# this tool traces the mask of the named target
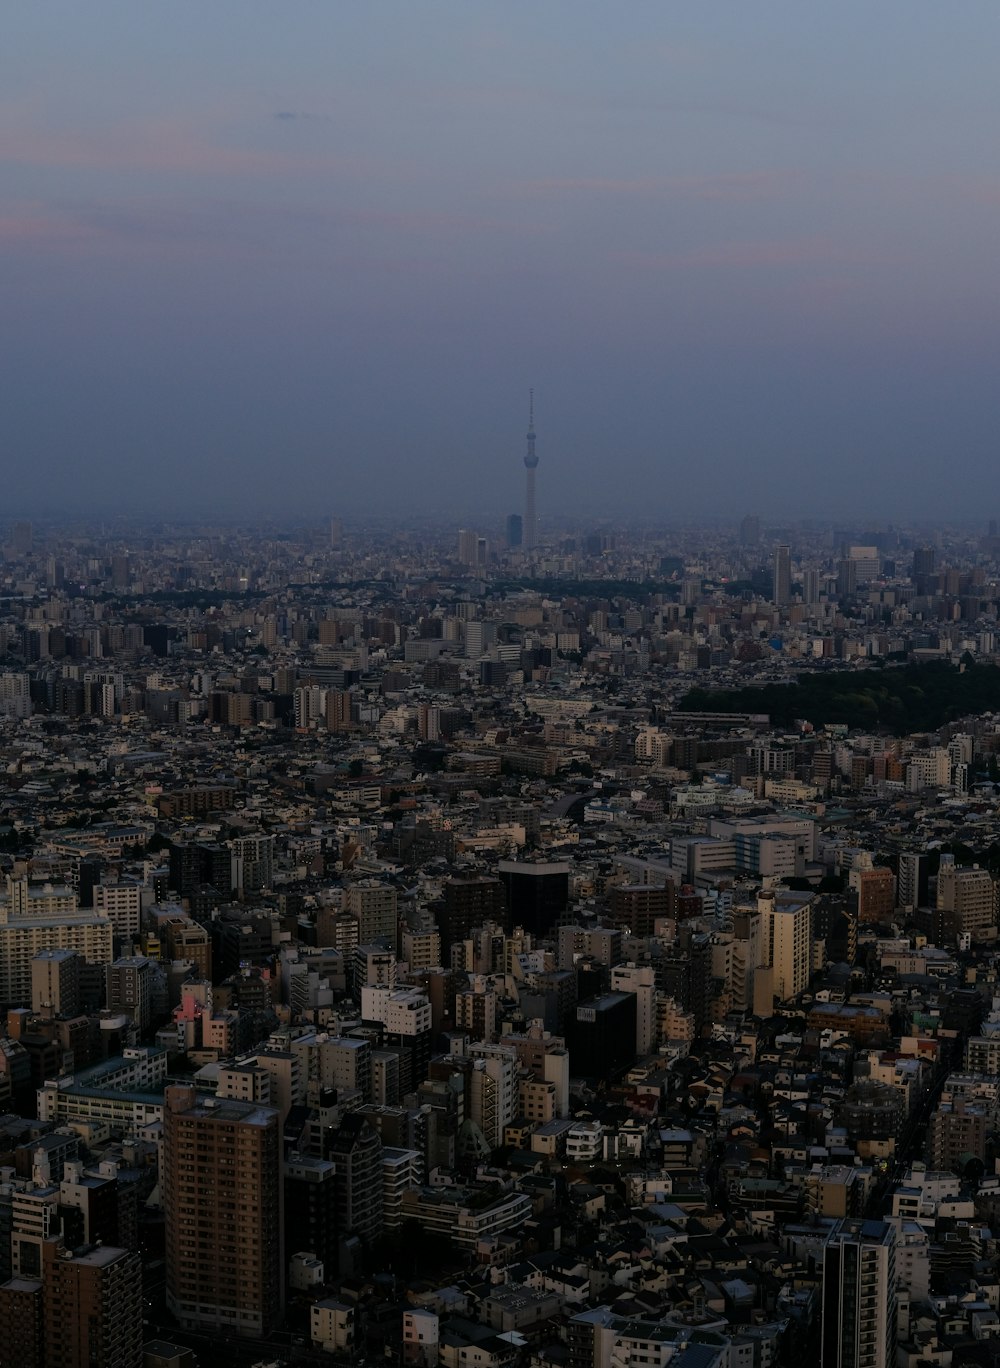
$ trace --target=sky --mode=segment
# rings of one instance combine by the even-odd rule
[[[539,516],[767,516],[988,517],[1000,514],[995,478],[1000,440],[1000,8],[994,0],[837,0],[627,0],[210,0],[49,0],[5,8],[0,64],[0,517],[80,514],[282,516],[457,515],[488,525],[522,506],[528,387],[535,387]]]

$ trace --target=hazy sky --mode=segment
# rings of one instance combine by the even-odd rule
[[[528,386],[536,386],[539,510],[693,513],[1000,514],[1000,9],[995,0],[751,0],[270,0],[46,0],[5,6],[0,51],[0,436],[3,516],[101,508],[151,513],[471,510],[485,522],[520,507]]]

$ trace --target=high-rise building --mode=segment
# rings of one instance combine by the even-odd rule
[[[84,962],[77,951],[65,948],[40,950],[31,960],[32,1000],[32,1011],[48,1016],[74,1016],[79,1009],[80,995],[80,972]]]
[[[858,898],[857,916],[859,924],[891,924],[895,902],[895,880],[890,869],[883,867],[875,867],[859,871],[855,880]]]
[[[949,938],[968,933],[974,942],[985,938],[996,923],[996,886],[989,871],[976,865],[969,868],[957,868],[952,854],[943,854],[940,859],[937,887],[937,908],[942,917],[943,934]]]
[[[538,464],[538,457],[535,450],[535,435],[533,417],[533,388],[529,400],[529,427],[526,440],[527,446],[524,462],[526,470],[525,503],[523,526],[523,544],[526,551],[530,552],[534,550],[537,544],[537,521],[535,479],[535,474]]]
[[[509,548],[521,547],[523,539],[523,520],[521,514],[509,514],[506,520],[506,543]]]
[[[821,1368],[888,1368],[895,1363],[896,1315],[895,1228],[886,1222],[849,1219],[839,1222],[826,1246],[823,1262],[821,1344]]]
[[[466,940],[474,928],[489,921],[498,922],[503,921],[505,909],[503,884],[498,879],[482,876],[450,878],[444,885],[444,906],[440,918],[441,944],[442,955],[446,958],[452,944]]]
[[[327,729],[331,731],[345,731],[350,730],[352,718],[351,709],[352,695],[349,690],[327,689],[325,697],[325,717]]]
[[[661,884],[627,884],[614,886],[608,892],[610,916],[614,925],[628,930],[630,934],[638,936],[653,936],[657,919],[674,916],[676,909],[676,887],[670,879]]]
[[[912,577],[915,582],[922,581],[921,593],[926,586],[926,582],[937,573],[937,558],[936,549],[932,546],[920,546],[914,548],[912,571]]]
[[[481,1132],[487,1144],[492,1149],[503,1145],[504,1128],[513,1121],[517,1111],[518,1091],[518,1064],[516,1052],[501,1044],[477,1044],[469,1050],[473,1065],[467,1076],[467,1116]]]
[[[281,1319],[283,1298],[281,1147],[280,1112],[275,1108],[199,1095],[193,1087],[171,1086],[165,1094],[162,1186],[165,1216],[167,1304],[173,1315],[187,1327],[254,1337],[268,1336]]]
[[[741,546],[756,546],[760,539],[760,519],[757,515],[747,514],[741,521],[739,538]]]
[[[472,568],[477,565],[479,550],[479,534],[472,530],[466,529],[460,529],[458,535],[457,558],[462,565]]]
[[[324,1137],[324,1158],[334,1163],[335,1208],[339,1233],[342,1240],[353,1236],[369,1244],[381,1233],[383,1222],[382,1142],[378,1134],[363,1117],[350,1111],[343,1118],[339,1126]]]
[[[45,1363],[50,1368],[133,1368],[141,1362],[143,1337],[140,1258],[135,1252],[107,1245],[86,1246],[71,1252],[59,1241],[55,1239],[44,1242],[43,1292]]]
[[[0,1287],[0,1363],[16,1365],[20,1368],[44,1368],[45,1358],[43,1306],[43,1284],[39,1279],[19,1277],[4,1282]]]
[[[901,852],[898,858],[897,881],[897,905],[901,907],[918,907],[927,905],[928,895],[928,862],[926,854],[915,852]]]
[[[576,1008],[569,1039],[571,1072],[574,1077],[611,1080],[634,1063],[636,1056],[636,996],[629,992],[610,992],[579,1004]]]
[[[498,874],[505,891],[508,929],[517,925],[535,936],[548,934],[568,908],[570,866],[563,862],[524,862],[501,860],[498,865]]]
[[[153,1021],[157,967],[151,959],[145,956],[130,956],[117,959],[105,966],[105,988],[107,1005],[113,1012],[130,1015],[140,1033],[145,1031]]]
[[[778,900],[773,891],[766,891],[759,896],[758,907],[761,913],[766,963],[773,971],[773,991],[781,1002],[787,1001],[808,988],[811,968],[811,899],[807,896],[785,896]]]
[[[631,962],[614,966],[611,975],[611,986],[614,991],[633,993],[636,998],[636,1051],[639,1058],[651,1053],[655,1043],[656,1008],[657,1000],[655,967],[651,964],[638,964]]]
[[[288,1155],[284,1165],[285,1233],[286,1247],[292,1254],[299,1251],[308,1252],[324,1264],[324,1278],[331,1279],[338,1268],[338,1233],[336,1211],[336,1166],[328,1160],[294,1151]]]
[[[970,1160],[985,1161],[988,1124],[986,1107],[960,1100],[941,1102],[932,1113],[928,1128],[926,1147],[927,1159],[936,1171],[952,1171],[961,1176]]]
[[[233,888],[241,892],[257,892],[272,888],[274,837],[265,833],[235,838],[230,844],[232,855],[232,866],[231,875]]]
[[[772,598],[774,603],[779,606],[787,606],[791,600],[791,571],[790,548],[786,545],[782,544],[775,546],[773,572],[773,589]]]
[[[388,939],[393,948],[397,943],[397,890],[390,885],[371,879],[347,886],[344,897],[344,908],[357,919],[359,932],[359,943],[366,945],[382,939]]]
[[[31,522],[23,520],[13,523],[12,547],[17,556],[25,556],[31,554],[33,547],[33,530]]]

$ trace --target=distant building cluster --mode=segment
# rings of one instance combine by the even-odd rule
[[[1000,1330],[1000,704],[966,713],[951,703],[964,679],[991,697],[1000,588],[999,533],[773,526],[750,514],[736,528],[571,528],[536,512],[533,403],[524,512],[484,527],[362,528],[341,517],[304,529],[6,527],[0,584],[0,1368],[185,1366],[239,1340],[248,1361],[352,1365],[384,1359],[421,1368],[793,1368],[810,1355],[824,1368],[893,1368],[989,1362]],[[778,717],[773,685],[828,683],[829,717]]]

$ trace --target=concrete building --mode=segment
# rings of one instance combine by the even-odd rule
[[[167,1306],[184,1326],[211,1332],[260,1337],[268,1335],[281,1319],[283,1304],[282,1210],[280,1113],[274,1108],[198,1095],[193,1087],[172,1086],[165,1092],[162,1188],[166,1227]]]
[[[397,892],[393,886],[374,880],[365,880],[348,886],[344,895],[344,908],[354,916],[358,924],[358,940],[361,945],[365,945],[386,938],[394,949],[397,941]]]
[[[140,1363],[143,1338],[140,1258],[136,1252],[108,1245],[82,1247],[71,1252],[58,1240],[48,1240],[44,1245],[43,1288],[45,1363],[50,1368],[132,1368]]]
[[[629,963],[613,967],[611,975],[611,987],[613,991],[633,993],[636,999],[636,1052],[639,1057],[649,1054],[656,1044],[657,1016],[656,1008],[657,998],[655,969],[653,965],[640,965]]]
[[[839,1222],[826,1247],[823,1258],[821,1368],[892,1368],[896,1360],[896,1299],[895,1228],[886,1222],[850,1219]]]
[[[808,987],[811,969],[811,954],[812,948],[810,895],[777,895],[772,891],[765,891],[759,897],[758,906],[762,919],[762,930],[766,947],[766,962],[773,971],[773,991],[781,1002],[789,1001]]]
[[[31,980],[32,984],[31,1005],[34,1012],[47,1016],[75,1016],[79,1008],[80,971],[83,961],[77,950],[63,949],[42,949],[31,959]]]
[[[30,1006],[32,998],[32,958],[41,951],[52,949],[68,949],[77,951],[88,964],[109,964],[113,956],[113,927],[108,919],[98,914],[77,912],[51,916],[7,917],[0,911],[0,1004],[9,1007]]]
[[[953,855],[942,854],[937,881],[937,908],[941,916],[945,938],[954,939],[963,934],[969,935],[974,943],[994,938],[996,934],[996,886],[988,870],[975,865],[969,868],[960,868],[955,865]]]

